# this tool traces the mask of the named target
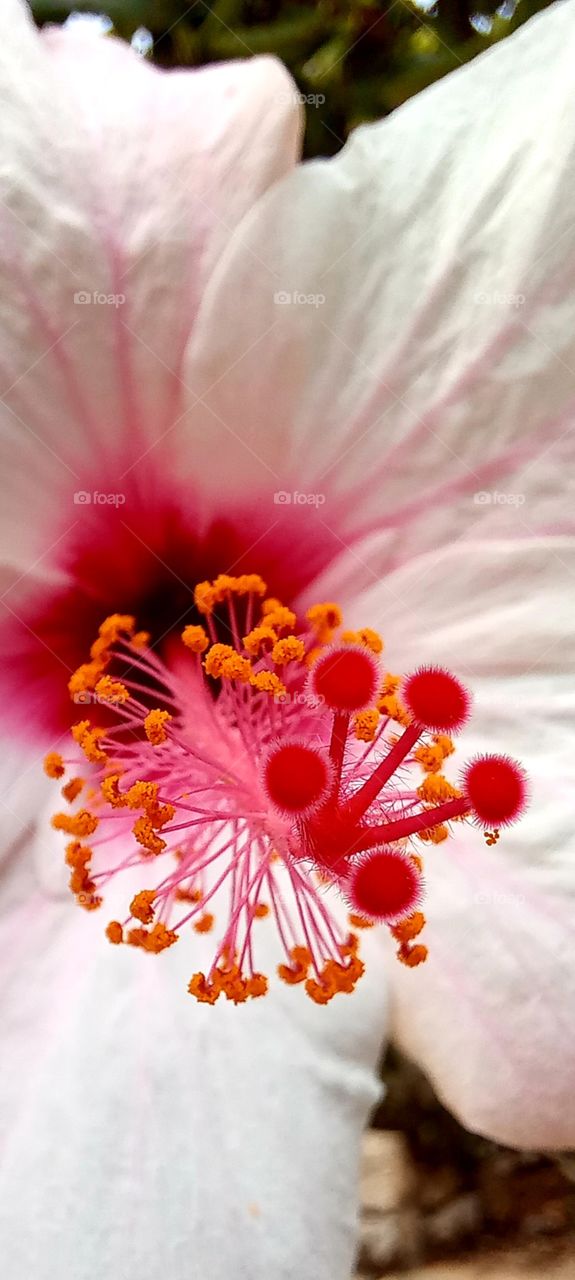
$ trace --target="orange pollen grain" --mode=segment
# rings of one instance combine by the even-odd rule
[[[104,663],[99,659],[88,663],[82,664],[72,675],[68,682],[68,689],[72,697],[78,694],[94,690],[103,673]]]
[[[436,745],[421,744],[414,752],[414,758],[421,766],[426,773],[438,773],[443,765],[444,757],[442,750]]]
[[[375,709],[368,709],[358,713],[354,716],[353,725],[354,736],[360,741],[371,742],[375,737],[376,732],[379,720],[379,712]]]
[[[432,805],[441,803],[450,799],[454,799],[459,797],[461,793],[458,789],[452,786],[444,776],[440,774],[433,773],[427,775],[424,781],[416,791],[421,800]]]
[[[101,791],[104,798],[112,807],[122,807],[127,804],[126,797],[120,793],[118,787],[120,774],[110,774],[103,779],[101,783]]]
[[[182,639],[187,648],[199,655],[205,652],[209,645],[209,638],[203,626],[199,625],[187,625],[182,632]]]
[[[350,913],[348,916],[348,920],[352,927],[363,929],[369,929],[374,927],[374,922],[355,913]]]
[[[274,645],[277,640],[277,633],[272,627],[265,624],[261,624],[250,631],[243,639],[244,646],[249,655],[254,658],[258,657],[262,651]]]
[[[149,806],[146,811],[146,816],[148,817],[153,828],[159,829],[167,823],[172,820],[175,814],[175,806],[167,802],[167,804]]]
[[[155,746],[163,745],[167,740],[166,724],[172,720],[170,713],[165,710],[157,709],[152,709],[146,716],[144,720],[144,729],[149,742]]]
[[[157,954],[171,946],[178,941],[178,937],[177,933],[169,929],[161,922],[157,922],[146,936],[146,940],[143,945],[144,949],[152,953]]]
[[[293,985],[305,981],[311,962],[311,956],[307,947],[301,946],[296,946],[291,949],[290,954],[291,966],[281,963],[277,968],[278,975],[287,985]]]
[[[239,595],[252,594],[259,596],[261,598],[265,597],[267,590],[267,585],[260,575],[256,574],[245,574],[234,580],[236,584],[235,589]]]
[[[107,640],[99,636],[93,643],[90,648],[90,656],[93,661],[100,665],[101,671],[107,666],[111,658],[111,654]]]
[[[286,630],[291,631],[295,628],[297,621],[296,615],[293,611],[282,605],[277,607],[273,610],[268,611],[265,615],[265,623],[277,631],[282,630]]]
[[[195,997],[198,1002],[213,1005],[219,997],[220,989],[208,982],[206,976],[202,972],[198,972],[192,976],[188,986],[188,992]]]
[[[153,807],[157,804],[158,794],[158,783],[147,781],[137,781],[126,791],[123,798],[124,804],[133,809],[144,808],[146,811]]]
[[[358,635],[360,644],[367,648],[376,655],[380,655],[383,650],[384,646],[382,637],[374,629],[367,627],[359,628]]]
[[[135,895],[130,904],[130,912],[133,918],[137,919],[143,924],[149,924],[153,922],[154,913],[152,905],[156,896],[155,890],[142,890]]]
[[[265,996],[268,990],[268,981],[266,976],[260,973],[254,973],[247,981],[247,995],[253,998]]]
[[[124,703],[128,701],[130,697],[129,691],[121,681],[114,680],[108,675],[103,675],[98,681],[95,688],[95,692],[101,700],[113,703]]]
[[[98,826],[98,818],[86,809],[82,809],[72,815],[61,813],[54,815],[52,819],[52,825],[54,828],[72,836],[84,837],[93,834]]]
[[[49,778],[57,779],[63,776],[65,772],[65,768],[62,756],[57,752],[53,751],[48,753],[45,757],[43,763],[44,771]]]
[[[69,780],[61,789],[61,793],[64,799],[71,803],[76,799],[82,790],[85,783],[84,779],[78,776]]]
[[[131,615],[124,615],[117,613],[108,616],[102,623],[99,628],[99,635],[109,647],[118,640],[126,636],[131,637],[135,629],[135,618]]]
[[[107,753],[98,745],[99,741],[105,734],[105,730],[91,725],[90,720],[83,720],[72,726],[71,732],[73,737],[90,763],[102,763],[107,762]]]
[[[425,917],[422,912],[417,911],[397,924],[391,930],[393,937],[399,942],[404,944],[411,941],[420,934],[426,924]]]
[[[322,637],[330,634],[342,624],[343,618],[342,612],[339,606],[332,602],[314,604],[306,612],[306,618],[314,632]]]
[[[449,836],[449,830],[445,824],[437,824],[435,827],[426,829],[418,832],[418,838],[426,842],[437,844],[444,842]]]
[[[220,573],[212,583],[205,582],[196,587],[194,597],[196,605],[201,612],[211,613],[216,605],[222,603],[230,595],[244,596],[250,594],[264,597],[268,587],[258,574],[247,574],[236,576]]]
[[[237,655],[232,646],[217,642],[212,645],[204,660],[204,665],[207,675],[217,679],[221,677],[223,673],[223,665],[226,659]]]
[[[416,967],[427,960],[428,951],[425,946],[418,944],[412,947],[407,943],[401,945],[397,952],[397,956],[401,963],[410,968]]]
[[[361,645],[377,655],[381,653],[384,647],[382,638],[375,630],[365,627],[356,631],[350,630],[344,631],[341,636],[341,642],[345,644],[357,644]]]
[[[341,964],[333,959],[327,960],[320,974],[320,980],[308,979],[305,984],[305,989],[308,996],[318,1004],[327,1004],[338,992],[351,994],[364,971],[364,966],[357,956],[352,955],[347,964]],[[341,948],[343,957],[347,948]]]
[[[175,898],[178,900],[186,901],[194,903],[198,903],[202,900],[203,894],[199,889],[188,889],[178,886],[175,891]]]
[[[252,670],[249,660],[243,657],[234,651],[232,654],[223,659],[221,666],[221,675],[223,679],[238,680],[242,683],[248,683],[250,679]]]
[[[136,821],[132,829],[134,835],[139,844],[149,853],[155,855],[159,855],[167,847],[166,842],[157,836],[148,817],[140,816]]]
[[[279,640],[274,644],[271,655],[273,662],[277,665],[285,665],[291,661],[302,661],[305,655],[305,647],[303,642],[298,638],[294,636],[289,636]]]
[[[178,936],[175,932],[170,930],[161,922],[157,922],[150,931],[143,927],[132,928],[128,933],[127,940],[130,945],[140,948],[152,954],[158,954],[178,941]]]
[[[65,860],[66,864],[73,869],[81,868],[85,868],[92,858],[92,849],[86,845],[82,845],[80,841],[75,840],[66,845]]]
[[[411,722],[411,717],[409,713],[398,697],[393,694],[385,694],[378,699],[377,706],[379,711],[386,716],[403,726],[407,727]]]
[[[276,696],[285,696],[287,692],[285,686],[276,674],[268,671],[262,671],[251,675],[249,683],[253,687],[262,692],[270,693]]]
[[[205,615],[210,615],[213,611],[216,601],[216,595],[209,580],[204,582],[197,584],[194,590],[194,602],[198,610]]]
[[[214,915],[206,911],[194,924],[193,927],[194,931],[199,934],[203,934],[211,932],[215,921]]]

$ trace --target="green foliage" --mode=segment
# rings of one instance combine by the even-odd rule
[[[306,155],[330,155],[338,150],[355,124],[380,118],[421,90],[512,32],[535,12],[546,7],[550,0],[521,0],[514,11],[514,0],[438,0],[426,14],[410,0],[236,0],[171,0],[31,0],[37,23],[64,21],[70,11],[108,14],[118,35],[129,40],[137,28],[146,27],[154,37],[153,59],[162,66],[190,66],[272,52],[282,59],[294,76],[307,110]]]

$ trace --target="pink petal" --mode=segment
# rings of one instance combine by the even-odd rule
[[[446,1103],[468,1127],[514,1146],[561,1149],[575,1143],[571,1104],[575,1058],[575,1027],[570,1013],[575,999],[575,874],[573,858],[573,750],[571,728],[574,714],[575,626],[571,604],[575,559],[575,539],[555,538],[461,544],[410,563],[355,600],[352,621],[381,625],[386,641],[385,659],[391,670],[409,670],[422,661],[442,661],[464,680],[473,693],[472,717],[445,772],[456,782],[463,760],[481,752],[501,751],[521,760],[528,772],[530,799],[526,815],[490,849],[479,831],[454,825],[450,841],[430,849],[425,859],[428,962],[412,973],[391,962],[385,969],[392,988],[395,1032],[406,1051],[423,1066]]]
[[[181,408],[183,355],[205,283],[235,227],[260,194],[296,161],[299,112],[289,78],[279,63],[266,58],[193,72],[164,73],[149,66],[123,44],[70,29],[39,35],[16,0],[3,5],[0,74],[3,120],[0,238],[3,245],[0,287],[2,467],[8,481],[0,519],[0,554],[10,558],[16,528],[21,547],[34,559],[66,521],[72,524],[72,493],[104,480],[108,490],[119,490],[122,471],[167,432]],[[37,520],[21,519],[33,506]]]
[[[42,808],[53,796],[53,787],[42,772],[42,755],[18,745],[4,733],[0,739],[0,822],[1,832],[0,855],[0,872],[4,871],[5,864],[20,862],[23,855],[22,851],[26,844],[30,847],[30,834],[32,826]],[[45,831],[39,832],[37,847],[37,861],[46,860],[46,835],[53,849],[50,830],[48,825]],[[50,814],[54,811],[52,805]]]
[[[124,472],[121,494],[107,494],[106,472],[93,469],[83,496],[93,500],[77,503],[71,490],[61,501],[60,522],[49,536],[39,520],[37,534],[43,537],[41,550],[33,560],[18,536],[13,543],[17,565],[1,574],[0,696],[5,722],[17,736],[38,739],[38,733],[48,734],[46,747],[77,715],[68,691],[69,676],[86,657],[103,618],[118,610],[131,612],[158,643],[168,644],[194,616],[193,589],[196,583],[227,569],[236,572],[259,570],[269,585],[270,593],[291,601],[340,547],[331,534],[326,537],[315,511],[273,506],[273,516],[250,505],[250,494],[238,493],[236,501],[208,518],[201,510],[199,493],[190,486],[181,490],[151,464]]]
[[[229,494],[248,484],[263,510],[271,511],[275,490],[319,500],[321,521],[353,554],[373,532],[384,532],[370,565],[377,573],[476,529],[481,537],[522,532],[522,514],[532,531],[574,526],[565,487],[572,484],[573,414],[575,407],[575,232],[573,178],[575,127],[571,105],[575,10],[568,4],[554,7],[493,50],[409,102],[382,123],[357,130],[336,160],[305,165],[269,192],[243,225],[210,285],[188,359],[186,380],[203,399],[181,424],[183,440],[190,431],[199,440],[192,467],[201,466],[210,493]],[[481,505],[483,491],[522,494],[527,506]]]
[[[192,934],[158,960],[110,947],[103,935],[103,921],[80,913],[71,903],[48,901],[35,890],[27,856],[2,889],[11,909],[0,917],[0,946],[3,957],[0,1005],[3,1039],[0,1083],[2,1146],[0,1161],[0,1236],[6,1273],[14,1279],[54,1280],[54,1258],[61,1276],[98,1280],[104,1275],[223,1280],[243,1274],[255,1280],[308,1274],[312,1256],[314,1280],[348,1280],[355,1248],[359,1136],[380,1089],[375,1070],[386,1013],[386,993],[375,965],[354,996],[319,1011],[295,989],[278,984],[268,997],[246,1008],[198,1006],[185,992],[190,973],[205,965],[209,944]],[[271,927],[266,948],[271,961],[275,954]]]

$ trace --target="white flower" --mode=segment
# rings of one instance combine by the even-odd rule
[[[466,1123],[514,1144],[572,1146],[573,994],[572,753],[568,737],[573,662],[572,418],[575,405],[572,67],[575,26],[573,3],[558,5],[509,41],[416,99],[380,125],[359,130],[337,160],[291,168],[297,139],[296,96],[273,61],[163,76],[119,45],[70,31],[38,37],[14,0],[5,0],[0,51],[5,99],[1,168],[3,394],[0,535],[4,600],[4,705],[11,734],[24,729],[34,758],[6,746],[6,831],[0,923],[4,983],[0,1205],[4,1267],[11,1280],[99,1280],[106,1272],[155,1280],[163,1268],[173,1280],[304,1276],[312,1256],[314,1280],[347,1275],[353,1252],[357,1137],[377,1090],[375,1067],[391,984],[398,1033]],[[366,940],[367,975],[352,996],[321,1010],[287,988],[248,1007],[199,1008],[179,992],[191,965],[178,946],[156,960],[106,946],[97,915],[74,914],[52,869],[56,850],[34,784],[40,727],[54,735],[66,680],[102,612],[138,605],[170,632],[189,584],[246,558],[299,607],[324,597],[340,599],[354,623],[382,627],[390,668],[411,669],[423,660],[451,665],[476,692],[471,749],[500,748],[523,759],[532,780],[531,808],[516,834],[488,850],[474,831],[428,858],[430,960],[412,973],[393,966],[375,933]],[[195,934],[187,950],[201,959],[211,944]]]

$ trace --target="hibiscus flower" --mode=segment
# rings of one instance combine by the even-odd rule
[[[346,1275],[353,1254],[357,1138],[378,1089],[374,1070],[390,999],[398,1033],[468,1124],[512,1142],[565,1145],[575,1044],[563,1006],[572,980],[565,674],[572,651],[567,604],[574,545],[564,478],[570,454],[569,192],[572,133],[568,113],[573,7],[567,3],[379,125],[360,130],[337,160],[291,169],[297,127],[290,84],[274,62],[163,76],[112,42],[88,43],[75,33],[36,36],[18,5],[9,5],[2,48],[10,124],[5,145],[3,328],[6,334],[3,446],[9,479],[3,503],[5,714],[23,744],[7,763],[3,916],[6,1139],[1,1183],[6,1267],[13,1277],[126,1275],[294,1275]],[[106,943],[98,911],[77,912],[66,899],[59,838],[51,831],[40,788],[29,791],[45,749],[67,755],[70,681],[107,615],[134,616],[145,633],[144,707],[152,749],[174,707],[151,704],[161,677],[181,681],[181,630],[201,649],[196,584],[224,575],[263,577],[269,601],[300,618],[326,600],[344,607],[354,655],[371,652],[364,628],[382,630],[390,672],[448,665],[475,693],[475,717],[462,732],[467,755],[509,752],[524,760],[533,787],[528,818],[491,847],[469,826],[427,859],[429,958],[413,969],[397,965],[378,931],[365,931],[362,982],[323,1009],[281,982],[262,1000],[197,1005],[184,994],[192,966],[204,973],[214,952],[210,932],[192,931],[155,959]],[[183,693],[188,726],[201,732],[210,704],[189,679]],[[277,947],[273,920],[253,922],[273,965]],[[126,889],[116,876],[105,890],[111,916],[120,915]],[[133,644],[134,630],[115,623],[114,641]],[[13,1232],[23,1202],[28,1230]]]

